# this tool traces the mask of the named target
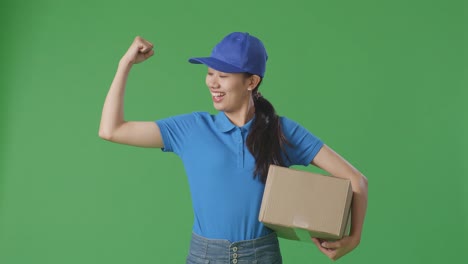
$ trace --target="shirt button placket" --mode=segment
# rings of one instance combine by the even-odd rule
[[[236,134],[237,147],[238,151],[237,156],[237,160],[238,168],[243,168],[243,143],[242,145],[243,139],[240,127],[238,128],[236,132],[237,136]]]
[[[241,128],[240,131],[240,153],[241,163],[241,167],[244,168],[244,128]]]

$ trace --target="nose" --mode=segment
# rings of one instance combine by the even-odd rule
[[[216,77],[213,75],[209,76],[208,74],[207,79],[207,84],[210,88],[217,89],[220,87],[217,77]]]

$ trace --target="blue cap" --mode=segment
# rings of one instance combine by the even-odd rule
[[[238,73],[245,72],[258,75],[263,78],[265,73],[266,63],[268,56],[262,41],[246,32],[233,32],[224,37],[212,50],[210,57],[197,57],[188,59],[190,63],[199,64],[204,64],[216,70],[229,73]]]

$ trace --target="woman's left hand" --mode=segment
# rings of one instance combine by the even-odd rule
[[[349,236],[345,236],[341,239],[336,241],[328,241],[321,239],[315,238],[311,238],[320,251],[334,261],[338,260],[338,259],[351,251],[359,245],[359,239]]]

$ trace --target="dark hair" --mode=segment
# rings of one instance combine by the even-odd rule
[[[286,153],[284,144],[291,145],[287,140],[282,131],[280,119],[271,103],[258,93],[258,89],[263,79],[260,79],[259,83],[252,91],[255,110],[255,119],[252,125],[251,130],[247,138],[246,144],[249,150],[255,159],[255,165],[254,178],[260,175],[260,179],[264,184],[266,181],[270,164],[284,166],[284,161],[282,155],[282,151],[288,160],[290,160]],[[251,77],[254,74],[244,73],[245,78]]]

